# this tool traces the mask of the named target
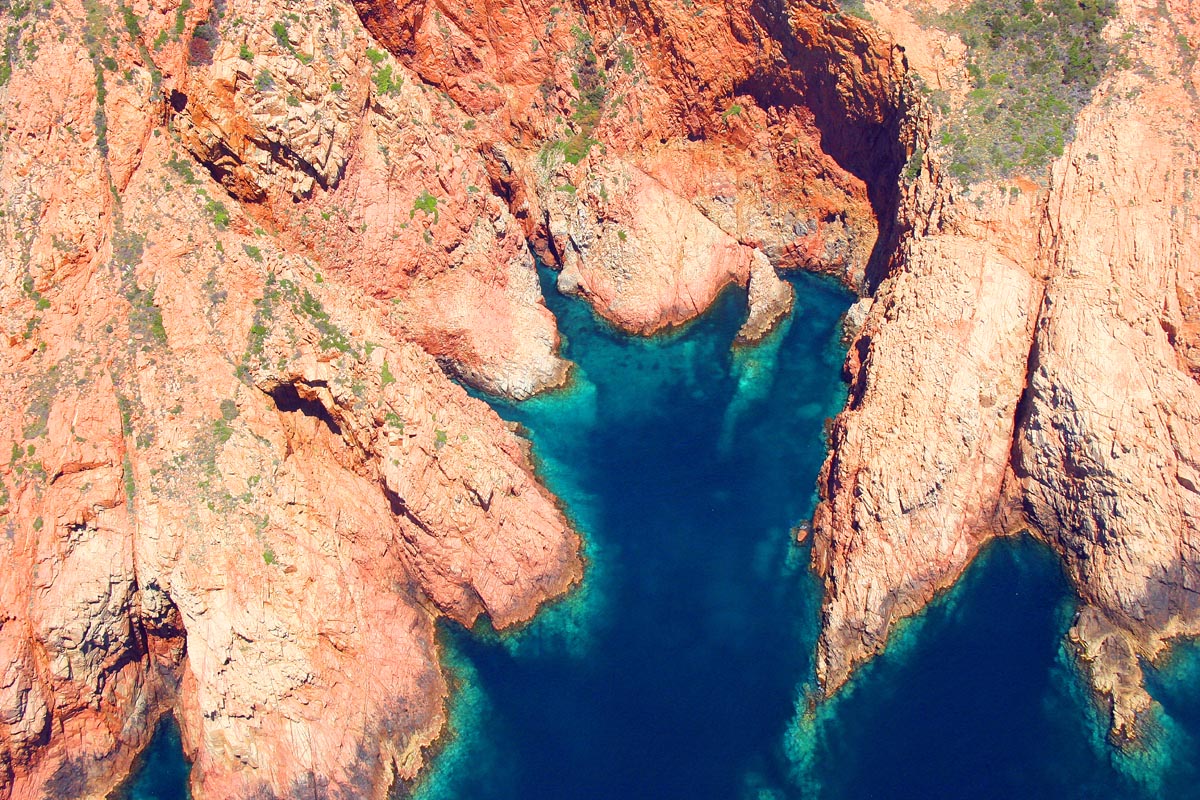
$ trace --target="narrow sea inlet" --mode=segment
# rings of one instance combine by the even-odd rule
[[[534,443],[540,473],[586,537],[589,565],[583,586],[514,635],[445,626],[442,645],[459,686],[451,711],[454,733],[414,794],[423,800],[533,800],[655,798],[785,800],[792,798],[1199,798],[1200,693],[1192,680],[1200,659],[1186,651],[1151,677],[1151,688],[1164,704],[1160,728],[1145,751],[1120,755],[1104,741],[1104,729],[1062,643],[1074,609],[1056,558],[1029,538],[991,546],[952,591],[896,633],[887,653],[862,671],[839,697],[812,710],[806,704],[819,611],[819,586],[809,570],[809,547],[794,545],[791,528],[812,515],[815,479],[825,452],[824,423],[844,402],[838,320],[852,298],[832,284],[810,276],[796,277],[797,310],[769,340],[751,349],[729,347],[745,313],[744,295],[728,291],[704,318],[674,334],[647,340],[623,336],[596,319],[584,302],[559,295],[545,272],[544,291],[563,331],[565,354],[579,366],[571,389],[516,405],[491,401],[501,415],[524,425]],[[140,800],[175,800],[186,795],[186,770],[169,730],[158,738],[130,794]]]

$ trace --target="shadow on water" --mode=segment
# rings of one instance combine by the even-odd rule
[[[179,729],[174,718],[168,715],[162,719],[132,778],[110,796],[110,800],[190,800],[191,796],[188,787],[190,767],[182,755],[182,746]]]
[[[797,308],[787,324],[756,348],[729,349],[744,314],[745,293],[727,291],[704,318],[671,335],[648,340],[624,336],[598,320],[583,302],[558,295],[550,273],[543,273],[544,293],[563,333],[565,354],[579,366],[571,389],[517,404],[486,398],[501,415],[524,425],[534,443],[540,476],[561,499],[585,537],[589,568],[582,587],[515,634],[442,626],[443,652],[460,688],[451,703],[453,736],[415,792],[423,800],[534,800],[538,798],[755,798],[1077,798],[1200,797],[1187,753],[1197,754],[1184,730],[1200,731],[1200,702],[1189,678],[1200,666],[1200,649],[1151,675],[1151,686],[1164,703],[1162,746],[1120,758],[1104,742],[1102,724],[1061,643],[1074,607],[1053,554],[1026,537],[989,546],[956,587],[896,633],[887,653],[862,670],[843,694],[808,714],[795,714],[811,675],[820,589],[808,569],[808,550],[792,544],[789,530],[813,511],[815,479],[824,455],[823,424],[844,402],[836,321],[852,299],[834,285],[810,276],[796,277]],[[178,797],[166,792],[137,795],[146,800]]]

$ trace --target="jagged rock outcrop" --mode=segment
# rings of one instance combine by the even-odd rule
[[[1194,193],[1200,113],[1196,92],[1196,21],[1187,5],[1122,2],[1104,35],[1128,48],[1075,122],[1075,135],[1042,186],[1023,180],[975,184],[968,192],[944,173],[936,140],[926,132],[915,139],[928,147],[901,204],[902,244],[850,347],[850,400],[833,427],[833,450],[821,473],[821,503],[814,521],[816,565],[825,582],[824,623],[817,672],[830,692],[884,644],[890,626],[954,581],[983,542],[997,535],[1030,529],[1061,554],[1084,604],[1070,635],[1097,693],[1110,707],[1114,739],[1136,738],[1140,715],[1152,704],[1142,685],[1139,658],[1154,658],[1171,637],[1198,633],[1196,551],[1200,522],[1195,435],[1199,397],[1194,342],[1200,209]],[[935,54],[962,52],[957,37],[918,26],[900,3],[867,3],[867,9],[899,36],[918,39],[916,66],[927,84],[954,94],[967,82]]]
[[[877,171],[897,168],[895,95],[902,90],[893,63],[899,58],[863,25],[830,13],[834,6],[711,3],[698,12],[668,2],[573,8],[543,0],[502,15],[490,14],[484,3],[451,9],[442,4],[362,0],[357,5],[366,25],[402,62],[476,116],[481,139],[525,146],[492,169],[543,261],[563,270],[562,286],[586,295],[599,313],[624,329],[646,333],[691,319],[707,307],[720,289],[732,283],[747,285],[756,250],[776,268],[820,269],[862,285],[878,238],[876,207],[895,198],[868,195]],[[764,305],[753,328],[759,336],[770,327]],[[785,304],[770,303],[776,320]]]
[[[729,282],[748,286],[752,309],[742,339],[762,337],[792,302],[776,268],[819,268],[862,283],[878,236],[869,151],[829,154],[829,130],[845,122],[858,144],[891,140],[890,104],[838,100],[838,82],[873,81],[890,93],[896,50],[858,54],[868,29],[805,5],[786,13],[712,4],[712,15],[684,13],[670,5],[592,10],[538,3],[511,14],[424,4],[133,0],[66,0],[58,5],[9,6],[0,83],[3,361],[0,383],[14,410],[0,418],[0,518],[7,534],[0,542],[0,797],[102,796],[122,779],[163,713],[177,717],[198,797],[380,797],[419,771],[425,749],[443,730],[445,687],[433,636],[439,615],[470,624],[483,613],[498,627],[520,623],[579,578],[578,538],[532,474],[524,445],[486,406],[447,379],[446,371],[495,394],[523,398],[566,379],[553,319],[542,302],[531,247],[617,323],[645,333],[695,317]]]
[[[963,187],[948,173],[915,73],[953,109],[967,101],[964,45],[896,3],[866,2],[882,31],[826,2],[529,4],[499,10],[480,3],[170,0],[68,0],[4,7],[6,45],[0,65],[0,386],[12,409],[0,417],[0,656],[0,797],[101,796],[124,777],[162,713],[179,719],[197,797],[380,797],[417,773],[446,716],[433,627],[438,617],[516,625],[579,578],[578,537],[533,475],[523,442],[446,374],[505,397],[524,398],[567,379],[553,318],[543,304],[531,249],[610,321],[645,334],[699,315],[726,285],[746,285],[751,307],[740,340],[760,339],[792,302],[778,269],[823,270],[861,291],[847,366],[851,397],[835,423],[812,534],[826,599],[817,673],[831,691],[885,642],[890,626],[952,582],[989,537],[1030,528],[1062,553],[1084,604],[1071,636],[1122,737],[1149,705],[1136,659],[1154,656],[1171,636],[1200,633],[1196,599],[1200,305],[1197,294],[1197,25],[1187,4],[1124,0],[1108,35],[1126,41],[1134,68],[1111,71],[1075,124],[1075,138],[1042,185],[1025,179]]]
[[[67,3],[33,9],[10,31],[22,48],[0,93],[4,135],[0,167],[4,394],[12,401],[0,427],[7,462],[0,466],[0,607],[0,797],[103,797],[126,773],[164,712],[180,723],[198,797],[382,797],[398,779],[413,778],[444,723],[446,684],[438,665],[433,622],[444,614],[469,625],[484,612],[500,627],[520,622],[579,578],[578,540],[549,494],[535,481],[523,444],[493,412],[448,380],[416,333],[394,318],[391,286],[350,279],[312,230],[278,217],[273,206],[350,203],[353,194],[330,200],[326,185],[354,186],[356,149],[377,143],[336,115],[366,101],[368,77],[358,68],[350,104],[331,102],[312,114],[318,129],[239,102],[248,71],[223,72],[242,46],[268,52],[271,24],[249,7],[235,25],[228,7],[145,8]],[[522,243],[478,233],[456,258],[486,264],[486,289],[470,289],[476,302],[524,306],[542,326],[508,354],[515,363],[538,346],[556,364],[555,333]],[[321,46],[285,55],[324,60],[339,41],[365,50],[367,38],[347,5],[338,25],[314,12],[305,18]],[[278,90],[297,91],[352,69],[336,64],[311,73],[270,62]],[[396,210],[384,184],[381,216],[424,223],[425,211]],[[516,225],[495,197],[475,226]],[[546,383],[506,383],[503,368],[485,375],[516,394]],[[185,33],[209,26],[203,55]]]

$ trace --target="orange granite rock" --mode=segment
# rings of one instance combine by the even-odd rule
[[[366,291],[369,273],[353,280],[297,220],[274,221],[271,203],[292,196],[310,168],[337,179],[339,135],[273,126],[271,111],[217,111],[223,84],[209,82],[225,43],[210,64],[170,34],[154,49],[156,13],[143,10],[135,33],[116,8],[102,6],[94,32],[76,30],[85,10],[68,2],[33,13],[20,34],[35,43],[0,93],[5,128],[0,183],[5,219],[0,297],[5,329],[0,382],[13,401],[0,429],[6,460],[0,467],[0,561],[0,797],[103,796],[123,778],[164,712],[180,723],[198,797],[292,796],[302,787],[330,796],[383,797],[398,778],[413,778],[444,723],[446,686],[438,664],[433,621],[444,614],[469,625],[484,612],[500,627],[517,624],[580,577],[577,536],[533,474],[522,443],[492,411],[453,383],[393,316],[397,306]],[[503,264],[488,262],[489,287],[511,303],[528,303],[544,335],[540,343],[559,371],[554,330],[523,247],[513,247],[518,278],[503,284]],[[203,124],[228,135],[223,118],[244,135],[234,153],[197,146]],[[366,47],[347,6],[337,36]],[[202,96],[211,104],[193,128],[184,115]],[[271,24],[242,40],[268,51]],[[212,11],[195,5],[180,27],[186,32]],[[263,163],[257,154],[277,148],[288,157]],[[496,235],[480,235],[480,248],[495,253]],[[287,75],[281,55],[266,68]]]
[[[1125,31],[1144,68],[1106,76],[1044,188],[1027,180],[971,187],[972,204],[942,166],[931,113],[916,97],[909,68],[960,102],[966,85],[961,41],[924,27],[906,4],[868,0],[878,26],[843,15],[824,0],[781,4],[700,2],[703,13],[658,0],[589,6],[536,1],[500,14],[490,4],[363,0],[354,3],[69,0],[0,14],[10,37],[0,89],[0,388],[11,401],[0,425],[0,798],[104,795],[125,776],[162,713],[179,720],[197,797],[381,797],[417,773],[445,722],[445,691],[433,634],[437,617],[515,625],[580,578],[579,540],[533,473],[520,438],[447,376],[516,399],[562,384],[568,373],[531,250],[615,324],[645,334],[695,317],[730,283],[747,286],[750,308],[742,340],[762,337],[792,301],[777,271],[800,268],[831,273],[864,295],[851,314],[850,401],[835,423],[812,534],[826,600],[817,671],[830,691],[884,644],[890,626],[950,584],[989,537],[1030,529],[1063,554],[1085,604],[1071,635],[1120,736],[1132,736],[1148,703],[1136,658],[1154,656],[1172,636],[1200,633],[1196,602],[1198,336],[1197,63],[1160,42],[1200,41],[1189,4],[1123,0],[1113,36]],[[915,178],[899,173],[924,143]]]
[[[902,244],[872,299],[859,303],[847,367],[851,398],[833,426],[833,449],[823,469],[814,532],[816,566],[825,582],[824,620],[817,670],[828,692],[840,686],[858,664],[880,650],[894,621],[917,610],[956,579],[982,544],[994,536],[1029,530],[1060,552],[1083,605],[1070,635],[1096,692],[1110,712],[1114,740],[1136,739],[1142,714],[1150,707],[1138,659],[1156,657],[1173,637],[1200,633],[1196,596],[1200,581],[1200,496],[1196,479],[1199,389],[1194,355],[1200,208],[1191,185],[1200,171],[1195,143],[1200,132],[1195,66],[1186,49],[1161,44],[1196,34],[1196,20],[1190,7],[1122,2],[1105,35],[1128,42],[1127,56],[1143,66],[1111,69],[1077,119],[1074,138],[1052,166],[1045,187],[1024,179],[968,187],[976,202],[964,203],[964,188],[945,174],[929,115],[913,134],[928,145],[920,171],[901,201]],[[871,2],[872,15],[923,55],[911,62],[927,83],[956,92],[962,61],[939,61],[936,53],[956,53],[957,37],[920,27],[900,3]]]

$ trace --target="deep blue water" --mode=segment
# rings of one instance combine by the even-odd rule
[[[789,530],[812,512],[814,481],[824,453],[823,422],[843,404],[837,322],[851,298],[828,282],[801,275],[796,313],[776,335],[756,348],[731,351],[730,344],[744,314],[744,296],[729,291],[703,319],[677,333],[651,340],[624,337],[597,320],[583,303],[544,289],[578,369],[572,389],[517,405],[491,401],[501,415],[524,424],[533,440],[540,473],[586,536],[589,566],[583,587],[515,635],[445,626],[440,634],[449,667],[460,684],[451,714],[455,733],[415,793],[421,800],[563,800],[567,798],[656,798],[785,800],[789,798],[1079,798],[1200,797],[1195,736],[1200,731],[1199,648],[1184,649],[1149,677],[1164,710],[1153,746],[1132,756],[1116,755],[1061,643],[1074,608],[1055,557],[1028,538],[999,543],[986,550],[954,589],[895,635],[887,653],[864,669],[837,699],[806,712],[820,592],[807,567],[808,549],[794,545]],[[182,796],[178,739],[157,738],[132,796],[138,800],[174,800]]]

